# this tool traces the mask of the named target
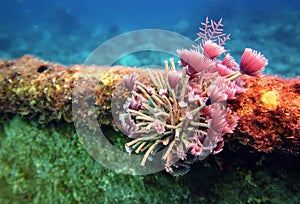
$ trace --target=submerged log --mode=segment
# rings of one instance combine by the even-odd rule
[[[113,119],[111,111],[111,102],[114,91],[116,85],[121,82],[124,75],[132,73],[133,71],[137,72],[142,76],[146,76],[146,70],[120,66],[109,67],[78,65],[66,66],[45,61],[39,59],[31,56],[25,56],[15,60],[0,60],[0,113],[2,117],[16,114],[37,120],[41,123],[47,123],[54,120],[59,121],[64,120],[70,123],[74,121],[74,111],[73,107],[79,104],[88,107],[90,102],[79,102],[78,95],[85,95],[95,100],[91,102],[99,109],[88,113],[76,111],[76,115],[86,119],[95,113],[100,124],[113,124]],[[240,119],[236,131],[231,135],[226,135],[226,141],[233,140],[237,140],[242,144],[250,146],[260,151],[269,152],[276,149],[282,151],[296,154],[300,153],[300,78],[286,79],[275,76],[250,77],[242,75],[241,77],[246,83],[245,87],[246,91],[227,103],[233,111],[237,113]],[[74,95],[74,91],[75,83],[81,87],[79,91]]]

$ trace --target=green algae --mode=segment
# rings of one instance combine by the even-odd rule
[[[2,126],[0,139],[1,143],[0,156],[0,203],[11,202],[24,203],[24,202],[47,203],[149,203],[163,203],[168,201],[177,202],[190,202],[188,189],[180,187],[179,183],[175,181],[170,177],[162,174],[143,176],[134,176],[116,173],[103,167],[94,160],[91,157],[86,151],[78,138],[73,126],[64,124],[52,124],[42,127],[33,122],[29,122],[17,117]],[[166,189],[161,192],[162,188]]]
[[[72,124],[53,122],[47,125],[41,125],[34,121],[15,116],[14,119],[0,122],[0,203],[280,203],[300,203],[300,169],[299,165],[300,160],[298,156],[284,155],[277,152],[266,154],[255,152],[248,148],[242,147],[235,149],[226,149],[229,145],[220,153],[192,166],[191,172],[182,177],[175,178],[163,172],[142,176],[134,176],[117,173],[102,166],[98,163],[87,153]],[[111,140],[117,145],[125,141],[117,135],[112,135]]]

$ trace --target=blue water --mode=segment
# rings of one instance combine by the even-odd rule
[[[129,1],[121,0],[116,1],[106,0],[62,0],[58,1],[48,0],[39,1],[27,0],[2,0],[0,8],[0,58],[14,59],[29,54],[39,57],[43,59],[68,65],[75,64],[82,64],[92,51],[102,43],[122,33],[139,29],[162,29],[176,32],[195,40],[198,28],[207,16],[217,21],[223,17],[224,31],[231,34],[231,40],[226,43],[226,47],[238,62],[245,47],[250,47],[261,52],[269,59],[269,64],[265,72],[285,76],[300,76],[300,58],[299,54],[300,42],[300,3],[296,0],[253,0],[249,1],[243,0],[217,0],[161,1],[155,0],[149,1],[133,0]],[[139,59],[131,62],[139,67]]]

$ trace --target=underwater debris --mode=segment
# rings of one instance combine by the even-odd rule
[[[277,149],[295,154],[300,153],[300,113],[299,78],[291,79],[283,79],[277,76],[260,75],[267,63],[266,58],[256,51],[249,48],[246,49],[239,65],[223,46],[230,36],[223,33],[221,22],[207,21],[198,36],[199,46],[191,50],[178,50],[181,69],[177,69],[173,60],[166,62],[166,70],[140,69],[119,66],[113,67],[103,67],[76,65],[69,67],[44,61],[30,56],[25,56],[15,60],[0,60],[0,109],[1,117],[7,117],[14,113],[45,123],[55,120],[60,121],[73,122],[72,106],[78,105],[78,99],[73,97],[74,81],[80,81],[82,76],[78,73],[87,72],[94,77],[95,85],[91,86],[89,81],[82,80],[81,85],[87,100],[79,104],[88,107],[92,104],[97,108],[88,112],[78,112],[75,116],[85,119],[93,116],[97,117],[98,123],[90,129],[106,124],[117,126],[133,140],[126,144],[128,152],[145,154],[142,165],[148,164],[148,159],[158,151],[165,149],[162,155],[162,160],[165,164],[166,170],[176,176],[186,173],[189,169],[190,164],[222,150],[225,141],[237,140],[242,144],[250,146],[260,151],[267,152]],[[125,99],[123,112],[119,114],[121,126],[116,125],[112,115],[112,96],[118,84],[122,84],[127,91],[122,93],[119,97],[124,100],[123,94],[127,93],[129,99]],[[228,141],[227,145],[237,145]],[[226,101],[227,107],[223,106]]]
[[[114,84],[121,80],[124,75],[131,72],[136,69],[122,67],[122,70],[117,66],[108,70],[107,67],[99,67],[80,65],[66,66],[41,60],[32,56],[27,55],[15,60],[0,60],[0,111],[2,118],[13,114],[18,114],[28,118],[36,120],[40,123],[47,123],[56,120],[56,121],[63,120],[67,122],[74,122],[72,110],[72,105],[76,106],[79,103],[73,94],[75,81],[80,81],[81,85],[84,89],[84,94],[86,97],[86,101],[80,103],[80,105],[84,105],[83,109],[90,106],[90,101],[92,101],[96,107],[102,107],[92,113],[79,112],[74,115],[84,118],[84,119],[96,115],[100,124],[110,124],[112,119],[110,111],[111,105],[111,95]],[[97,83],[93,87],[89,80],[97,80]],[[94,76],[89,78],[84,77],[85,74]],[[103,77],[96,79],[97,76]]]
[[[151,83],[147,85],[137,78],[137,74],[133,73],[129,76],[125,76],[123,83],[131,94],[124,105],[124,113],[120,114],[119,118],[123,132],[133,139],[125,145],[128,152],[140,153],[145,154],[140,165],[144,166],[149,158],[161,151],[163,152],[161,158],[165,163],[165,170],[174,175],[180,175],[187,172],[190,164],[204,159],[211,154],[219,153],[222,149],[224,144],[223,135],[233,133],[237,125],[239,116],[231,110],[230,106],[226,108],[226,100],[232,100],[236,98],[236,93],[240,94],[244,91],[243,82],[238,77],[244,73],[253,76],[260,76],[264,68],[268,63],[265,57],[256,51],[249,48],[245,49],[239,66],[224,48],[225,41],[229,39],[229,35],[223,33],[221,21],[217,22],[207,20],[203,25],[205,27],[200,29],[197,40],[200,44],[193,50],[178,50],[180,61],[181,70],[176,70],[174,60],[170,59],[171,67],[165,62],[166,71],[148,71]],[[221,61],[221,55],[227,53]]]

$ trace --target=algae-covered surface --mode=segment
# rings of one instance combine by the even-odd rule
[[[189,173],[181,177],[173,177],[164,172],[141,176],[135,176],[117,173],[102,166],[93,159],[86,151],[77,134],[73,125],[62,122],[55,122],[45,125],[38,124],[34,121],[15,116],[9,120],[1,120],[0,137],[0,203],[300,203],[300,176],[299,157],[275,152],[267,154],[254,152],[250,149],[242,147],[234,150],[225,148],[222,153],[208,158],[204,161],[193,166]],[[118,139],[118,134],[113,136]]]

